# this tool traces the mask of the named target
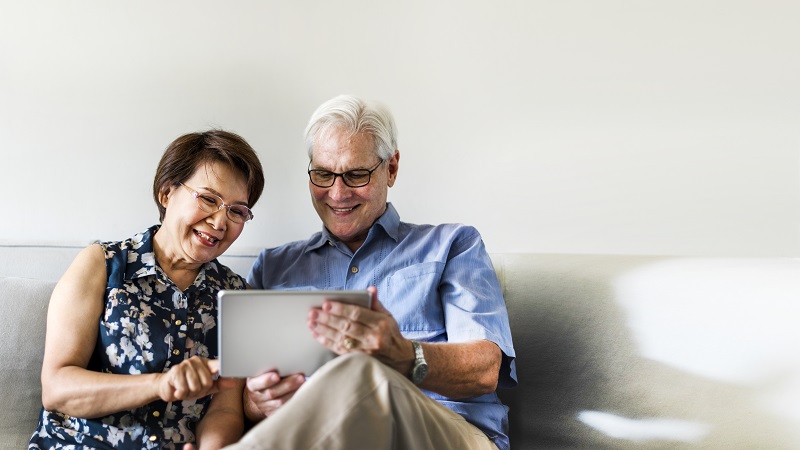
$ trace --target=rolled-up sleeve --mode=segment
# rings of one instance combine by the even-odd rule
[[[499,384],[504,387],[512,387],[516,385],[515,357],[507,311],[500,286],[492,263],[479,232],[472,227],[464,226],[459,229],[460,235],[453,241],[439,286],[439,292],[442,302],[447,333],[449,343],[483,339],[496,343],[503,353],[503,361],[501,367]]]

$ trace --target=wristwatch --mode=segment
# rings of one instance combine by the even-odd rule
[[[419,385],[425,378],[428,372],[428,366],[424,356],[423,349],[419,342],[411,340],[415,353],[415,358],[410,375],[410,379],[415,385]]]

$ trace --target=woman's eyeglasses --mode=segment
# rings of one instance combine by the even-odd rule
[[[222,198],[217,195],[211,193],[199,192],[184,184],[179,183],[190,191],[193,198],[197,200],[198,205],[200,209],[208,213],[214,213],[223,208],[227,208],[226,216],[230,221],[237,223],[243,223],[253,219],[254,215],[248,207],[241,205],[229,205],[225,203]]]

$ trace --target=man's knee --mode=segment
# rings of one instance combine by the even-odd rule
[[[370,379],[374,380],[376,384],[388,380],[396,381],[399,376],[396,371],[382,363],[375,358],[366,354],[358,352],[354,352],[348,354],[342,355],[334,359],[321,368],[312,378],[316,377],[320,378],[333,379],[337,378],[344,382],[351,380],[362,383]]]
[[[354,352],[336,357],[326,365],[326,369],[330,366],[330,371],[343,370],[347,372],[380,371],[385,369],[392,370],[373,357],[360,352]]]

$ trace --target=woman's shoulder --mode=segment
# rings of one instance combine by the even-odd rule
[[[104,248],[99,243],[95,243],[88,246],[81,250],[76,256],[72,263],[71,269],[77,269],[82,272],[93,273],[96,269],[105,265]]]
[[[156,225],[123,240],[109,241],[98,241],[97,243],[105,252],[117,252],[152,248],[152,239],[159,227],[160,226]]]
[[[220,289],[229,289],[234,290],[245,289],[247,285],[244,277],[236,273],[216,259],[204,265],[206,279]]]

